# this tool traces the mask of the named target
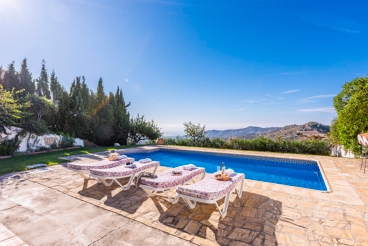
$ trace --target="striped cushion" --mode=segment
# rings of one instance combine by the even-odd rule
[[[179,167],[174,169],[174,170],[178,170],[182,171],[182,175],[172,175],[172,170],[161,173],[156,176],[158,177],[153,179],[149,178],[142,178],[141,181],[142,184],[156,188],[170,188],[183,184],[191,179],[196,176],[205,173],[205,169],[203,168],[195,168],[191,170],[184,170],[183,167]]]
[[[118,166],[107,169],[91,169],[90,172],[93,175],[95,175],[103,177],[126,177],[131,176],[137,173],[145,170],[152,167],[158,166],[161,164],[157,161],[153,161],[148,163],[143,163],[135,162],[133,163],[137,166],[134,168],[130,168],[129,166],[123,165]]]
[[[126,158],[118,160],[110,161],[107,159],[102,160],[100,161],[89,163],[68,163],[67,166],[69,168],[77,170],[81,170],[100,169],[105,169],[114,167],[125,164],[128,162],[134,162],[134,158]]]
[[[202,180],[194,184],[182,186],[177,187],[177,193],[194,197],[201,198],[207,200],[218,200],[224,196],[234,188],[237,183],[241,182],[244,178],[244,174],[237,174],[233,176],[227,181],[219,181],[215,179],[214,174],[213,174],[206,177]]]

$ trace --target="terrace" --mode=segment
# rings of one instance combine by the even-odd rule
[[[234,193],[231,197],[227,216],[222,220],[214,205],[198,204],[192,212],[181,199],[178,204],[173,205],[163,196],[148,198],[143,190],[132,187],[125,192],[117,185],[106,187],[93,181],[83,182],[82,178],[62,165],[51,166],[49,171],[33,171],[10,174],[0,177],[1,198],[0,219],[4,225],[25,242],[31,245],[46,245],[71,243],[85,245],[97,245],[130,243],[134,245],[148,244],[161,245],[290,245],[368,245],[368,181],[360,166],[360,160],[320,156],[310,156],[304,155],[205,149],[223,153],[236,153],[274,157],[305,159],[313,159],[319,162],[330,185],[331,193],[250,180],[244,182],[243,195],[240,200]],[[106,154],[102,153],[73,157],[75,162],[85,162],[105,158]],[[161,166],[157,172],[165,171],[169,168]],[[174,147],[181,149],[195,149],[191,148]]]

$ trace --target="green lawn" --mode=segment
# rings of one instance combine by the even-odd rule
[[[66,162],[68,161],[59,158],[59,157],[91,153],[96,152],[101,152],[109,150],[120,149],[135,147],[135,145],[126,145],[128,146],[108,147],[86,147],[74,149],[56,151],[54,152],[48,152],[44,153],[16,156],[8,158],[0,159],[0,175],[2,175],[13,172],[27,170],[27,165],[38,164],[46,164],[49,166]]]

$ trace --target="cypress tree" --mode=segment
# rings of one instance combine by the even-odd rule
[[[23,97],[27,95],[28,94],[34,94],[35,92],[35,85],[32,79],[32,75],[29,71],[27,64],[27,60],[28,59],[24,58],[21,65],[21,70],[19,74],[19,78],[21,87],[24,91],[22,93]]]
[[[45,60],[42,60],[42,66],[40,76],[36,81],[37,81],[37,94],[40,96],[45,96],[47,99],[51,99],[49,87],[49,81],[47,71],[45,67]]]
[[[130,103],[126,104],[123,95],[122,90],[118,87],[115,95],[114,116],[114,125],[115,141],[122,145],[126,145],[127,143],[128,136],[129,130],[129,123],[130,115],[127,110],[127,109],[130,105]]]
[[[20,88],[19,84],[19,80],[16,73],[14,65],[14,61],[8,65],[8,69],[5,72],[3,80],[3,85],[4,89],[10,91],[14,88],[15,90],[19,90]]]

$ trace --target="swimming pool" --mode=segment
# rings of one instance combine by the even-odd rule
[[[143,151],[127,153],[127,155],[136,159],[150,158],[156,161],[160,161],[160,165],[170,167],[176,167],[182,165],[191,163],[197,166],[205,168],[207,173],[212,173],[217,171],[217,166],[221,166],[223,161],[226,168],[231,168],[236,172],[244,173],[247,180],[248,179],[262,181],[300,187],[324,191],[328,191],[318,165],[316,161],[277,158],[231,154],[214,153],[193,151],[171,150],[155,150],[153,151]]]

